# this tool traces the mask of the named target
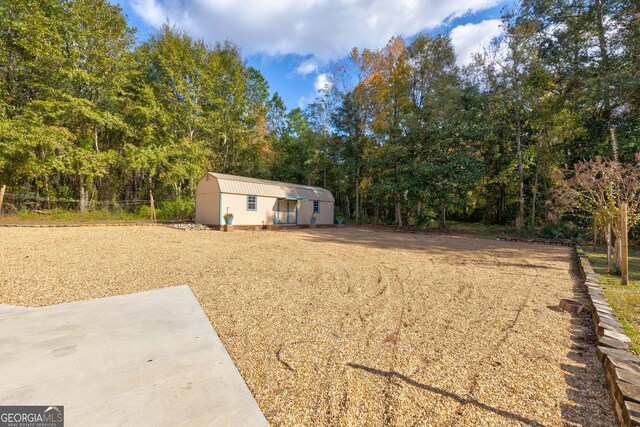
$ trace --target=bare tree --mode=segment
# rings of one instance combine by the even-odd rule
[[[561,176],[556,178],[557,186],[554,199],[557,214],[578,209],[586,210],[592,214],[599,229],[606,230],[610,226],[615,238],[615,247],[609,236],[605,235],[608,247],[614,250],[615,271],[620,271],[620,246],[621,238],[620,215],[620,204],[626,202],[628,206],[628,229],[640,221],[640,169],[637,164],[624,164],[618,161],[597,157],[593,160],[577,163],[570,177]],[[640,164],[640,152],[636,157]]]

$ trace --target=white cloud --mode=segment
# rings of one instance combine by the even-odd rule
[[[142,17],[149,24],[154,27],[158,28],[164,23],[167,18],[166,13],[162,7],[154,0],[132,0],[132,8],[136,14]]]
[[[314,98],[310,98],[306,96],[302,96],[298,99],[297,104],[297,106],[302,109],[305,109]]]
[[[477,24],[468,24],[457,26],[451,30],[451,40],[455,47],[457,54],[457,65],[462,66],[466,65],[471,62],[473,53],[480,52],[484,46],[488,45],[494,37],[498,36],[502,31],[500,27],[502,21],[495,19],[483,21]]]
[[[322,73],[317,76],[316,79],[314,83],[314,87],[317,93],[319,93],[326,90],[330,88],[332,84],[329,78],[329,77],[328,73]]]
[[[296,69],[296,72],[302,75],[307,75],[314,72],[318,70],[318,65],[316,61],[312,59],[311,59],[303,61]]]
[[[332,84],[330,76],[331,77],[329,73],[322,73],[317,75],[314,81],[314,89],[310,91],[307,95],[304,95],[298,98],[297,102],[297,106],[303,109],[307,107],[308,105],[319,97],[323,96],[323,91],[330,89]]]
[[[354,46],[361,48],[377,48],[384,45],[392,35],[410,36],[426,29],[432,29],[458,17],[494,6],[501,0],[460,0],[452,1],[430,0],[282,0],[130,0],[133,11],[151,26],[157,27],[167,20],[178,27],[210,42],[231,39],[241,47],[245,55],[264,53],[271,55],[295,54],[314,58],[321,63],[344,56]],[[311,69],[309,63],[305,69]]]

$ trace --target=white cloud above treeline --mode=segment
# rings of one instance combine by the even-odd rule
[[[296,69],[296,72],[302,75],[307,75],[317,71],[318,67],[318,65],[316,61],[312,59],[311,59],[303,61]]]
[[[362,48],[378,48],[384,46],[391,36],[397,35],[408,36],[443,25],[455,18],[495,6],[501,0],[458,0],[454,1],[426,0],[237,0],[128,0],[133,11],[148,24],[156,28],[167,22],[209,42],[230,39],[239,45],[245,55],[264,54],[276,56],[294,54],[309,58],[301,63],[296,72],[304,75],[316,72],[318,65],[344,56],[355,46]],[[461,42],[465,50],[470,43]]]
[[[329,74],[327,73],[322,73],[317,76],[314,85],[315,90],[319,93],[326,90],[330,89],[332,83],[331,82],[329,78]]]
[[[481,52],[484,46],[488,46],[492,39],[501,34],[501,21],[497,19],[489,19],[476,24],[471,23],[458,26],[452,29],[450,34],[452,42],[455,47],[457,55],[457,64],[461,66],[467,65],[471,62],[473,53]]]

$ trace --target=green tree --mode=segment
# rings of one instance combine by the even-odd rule
[[[306,116],[300,108],[295,108],[285,115],[285,126],[281,131],[274,143],[273,148],[275,152],[275,160],[272,170],[272,176],[277,180],[301,184],[311,185],[312,171],[316,153],[315,138]]]

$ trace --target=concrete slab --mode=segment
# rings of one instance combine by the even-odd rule
[[[128,295],[58,305],[33,309],[0,312],[0,405],[64,405],[67,425],[215,425],[220,426],[269,425],[195,297],[186,285]]]
[[[0,314],[18,311],[24,310],[28,310],[30,308],[26,307],[18,306],[4,304],[0,304]]]

